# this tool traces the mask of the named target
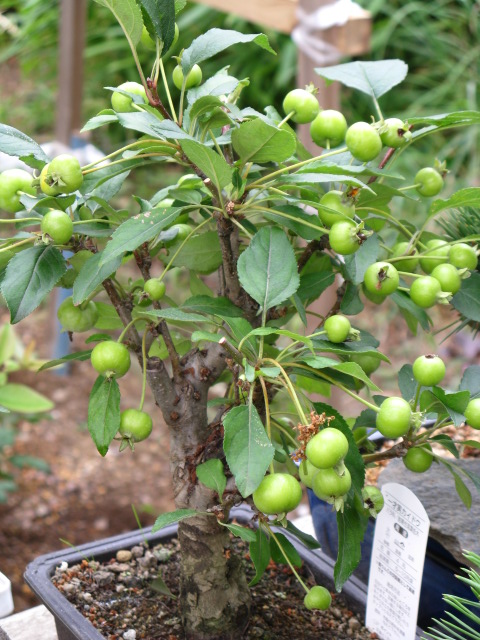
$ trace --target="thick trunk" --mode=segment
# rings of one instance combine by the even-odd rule
[[[230,551],[230,542],[228,531],[218,523],[215,515],[200,515],[180,522],[179,539],[181,547],[181,589],[179,607],[186,638],[190,640],[240,640],[248,624],[250,607],[250,596],[242,560]],[[206,351],[193,351],[180,361],[182,369],[182,383],[171,390],[167,389],[154,370],[149,370],[149,380],[170,429],[171,446],[170,459],[175,502],[178,509],[189,508],[204,512],[220,505],[218,495],[197,481],[195,469],[198,465],[213,457],[220,457],[222,453],[222,433],[220,424],[209,424],[206,407],[208,389],[225,367],[223,351],[216,346]]]
[[[186,638],[190,640],[238,640],[242,637],[248,623],[250,608],[250,595],[241,558],[230,552],[230,542],[227,530],[219,525],[214,517],[207,516],[188,519],[179,524],[179,537],[182,553],[181,567],[182,565],[180,607]]]

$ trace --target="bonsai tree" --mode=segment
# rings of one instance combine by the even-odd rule
[[[138,66],[139,82],[110,88],[112,106],[88,121],[85,131],[110,124],[127,128],[135,140],[97,162],[82,167],[72,155],[50,158],[27,136],[5,124],[0,126],[0,149],[25,161],[36,173],[13,169],[0,175],[0,208],[11,215],[0,221],[15,232],[1,244],[1,291],[15,324],[31,313],[56,287],[73,288],[73,294],[60,305],[58,316],[66,332],[100,331],[89,335],[85,348],[61,360],[84,360],[99,373],[89,399],[88,427],[102,457],[116,439],[126,455],[140,447],[152,431],[152,417],[142,410],[147,383],[170,431],[172,480],[177,511],[159,515],[154,528],[178,521],[182,557],[179,607],[187,638],[239,639],[248,623],[250,595],[241,559],[228,550],[231,533],[248,541],[258,581],[273,554],[295,568],[295,552],[280,526],[314,546],[314,540],[298,531],[286,517],[301,501],[301,482],[337,509],[340,551],[335,570],[336,587],[340,589],[360,559],[360,545],[369,517],[381,510],[383,498],[377,488],[365,485],[365,466],[399,456],[410,471],[423,472],[438,462],[453,474],[460,497],[468,507],[472,499],[458,467],[431,447],[432,441],[457,455],[462,443],[439,430],[449,425],[480,428],[479,367],[467,368],[457,392],[441,388],[446,365],[437,355],[423,354],[398,372],[399,393],[387,398],[369,376],[380,366],[389,366],[389,357],[378,350],[379,342],[368,331],[368,313],[362,316],[363,304],[395,304],[413,333],[433,328],[427,310],[439,304],[450,305],[458,327],[480,322],[480,274],[476,271],[477,256],[479,188],[464,188],[442,199],[446,162],[429,161],[399,174],[394,163],[418,141],[453,127],[478,124],[480,114],[472,111],[409,118],[407,122],[382,116],[378,99],[406,78],[407,66],[399,60],[370,63],[354,62],[317,71],[327,81],[336,80],[371,96],[374,115],[348,126],[341,112],[320,109],[313,85],[287,93],[282,114],[268,106],[262,114],[242,104],[241,92],[249,80],[232,77],[225,68],[210,78],[202,78],[201,63],[231,46],[249,43],[264,57],[272,54],[267,37],[214,29],[198,37],[171,65],[178,94],[170,94],[166,80],[175,34],[175,13],[183,2],[142,0],[97,0],[117,15]],[[152,175],[160,175],[168,163],[182,167],[187,176],[145,199],[132,196],[129,209],[117,208],[115,197],[129,173],[147,165]],[[133,357],[143,371],[143,390],[138,406],[120,410],[119,378],[127,374]],[[321,393],[327,400],[332,387],[360,401],[366,409],[358,416],[343,416],[326,402],[312,402],[309,392]],[[250,529],[228,521],[232,506],[249,503],[258,526]],[[305,587],[307,608],[326,608],[331,598],[322,585]],[[311,123],[311,136],[320,148],[314,157],[303,147],[291,125]],[[136,46],[152,46],[152,71],[147,78],[138,62]],[[315,303],[337,282],[336,304],[319,314]],[[391,448],[376,452],[367,436],[376,430],[393,442]],[[396,214],[402,200],[424,222],[415,225]],[[450,226],[442,232],[432,230],[437,219]],[[458,225],[458,211],[470,225]],[[308,319],[314,319],[314,331],[306,331]]]

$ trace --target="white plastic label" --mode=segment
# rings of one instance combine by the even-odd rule
[[[405,486],[395,483],[388,483],[381,488],[386,504],[377,518],[371,558],[366,616],[366,625],[369,630],[376,632],[381,640],[415,640],[419,602],[426,548],[430,523],[428,516],[422,504],[412,491]]]
[[[11,588],[11,582],[4,574],[0,572],[0,618],[6,617],[12,613],[14,608],[13,603]]]

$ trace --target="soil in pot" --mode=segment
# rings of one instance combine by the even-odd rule
[[[179,559],[179,547],[177,538],[149,548],[145,543],[117,553],[116,558],[102,563],[86,558],[79,564],[70,567],[60,566],[52,577],[54,584],[73,605],[109,640],[179,640],[183,638],[176,600],[161,593],[164,588],[160,580],[155,582],[159,575],[173,595],[178,593]],[[291,640],[295,638],[306,640],[370,640],[378,637],[363,626],[363,620],[351,611],[341,595],[334,595],[330,609],[325,612],[307,610],[303,604],[304,592],[288,566],[270,564],[261,581],[252,588],[252,612],[246,639]],[[244,554],[249,579],[253,578],[255,572],[248,558],[248,546],[234,538],[232,543],[236,553]],[[311,587],[315,583],[307,567],[303,566],[298,572]]]

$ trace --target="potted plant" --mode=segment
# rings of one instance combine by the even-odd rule
[[[89,400],[88,427],[99,453],[104,456],[116,438],[127,452],[143,445],[153,429],[152,417],[142,410],[148,384],[170,432],[172,481],[177,510],[158,517],[154,531],[177,521],[181,551],[180,611],[186,638],[240,638],[247,624],[251,597],[241,561],[228,550],[230,532],[250,540],[250,554],[261,576],[276,545],[293,569],[290,547],[271,527],[282,526],[295,534],[285,515],[298,505],[303,491],[291,458],[299,462],[300,480],[337,511],[340,551],[334,570],[335,589],[341,589],[360,559],[360,546],[370,516],[382,508],[382,496],[374,486],[365,486],[365,466],[400,456],[417,473],[440,461],[453,474],[460,497],[468,503],[468,491],[454,465],[431,450],[431,441],[455,452],[459,443],[438,431],[451,423],[480,427],[477,369],[467,370],[459,392],[451,393],[440,387],[446,366],[438,356],[422,355],[399,373],[399,396],[384,397],[369,376],[378,365],[390,362],[362,318],[363,300],[396,305],[413,332],[432,326],[426,310],[442,302],[478,321],[480,293],[475,234],[448,243],[425,227],[453,209],[480,204],[480,188],[465,188],[441,199],[446,165],[429,159],[427,167],[409,167],[400,174],[393,163],[417,141],[452,127],[477,125],[480,115],[475,111],[385,120],[378,103],[382,95],[404,80],[408,67],[399,60],[341,65],[318,70],[323,79],[340,81],[372,97],[373,121],[347,124],[342,114],[321,109],[312,86],[287,93],[281,115],[268,106],[263,114],[241,104],[241,90],[249,80],[233,78],[225,68],[210,78],[202,78],[200,63],[232,46],[248,43],[264,56],[272,53],[266,36],[212,29],[179,53],[173,77],[179,94],[169,93],[164,64],[175,41],[175,12],[184,3],[124,0],[106,4],[116,15],[131,47],[141,81],[111,88],[111,106],[86,123],[85,131],[116,123],[129,131],[133,141],[97,162],[82,167],[72,155],[49,158],[31,138],[7,125],[0,125],[0,150],[22,159],[37,172],[7,171],[0,175],[0,208],[14,216],[3,221],[15,232],[0,247],[4,260],[1,289],[14,324],[26,317],[58,286],[73,287],[73,295],[62,303],[57,316],[67,332],[82,332],[101,327],[87,338],[86,348],[51,363],[85,359],[99,373]],[[189,174],[146,199],[132,197],[128,210],[114,199],[129,172],[147,166],[152,174],[173,163]],[[353,430],[343,416],[326,402],[311,402],[307,390],[327,394],[333,386],[366,406]],[[142,368],[143,390],[138,406],[121,409],[118,380],[129,371],[132,356]],[[334,306],[321,313],[315,331],[305,330],[313,305],[339,275],[342,279]],[[244,502],[256,508],[257,531],[229,523],[230,508]],[[385,452],[362,451],[366,426],[397,442]],[[320,152],[314,157],[302,146],[290,124],[308,124]],[[394,215],[398,199],[406,199],[425,222],[418,228]],[[307,608],[327,607],[329,596],[320,584],[305,593]],[[152,46],[153,71],[146,77],[135,52],[143,44]],[[425,414],[436,416],[432,428],[421,428]],[[293,410],[295,431],[281,419]],[[67,260],[62,250],[74,252]]]

